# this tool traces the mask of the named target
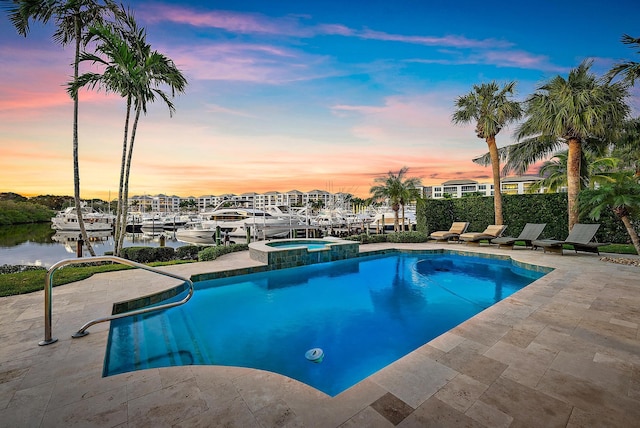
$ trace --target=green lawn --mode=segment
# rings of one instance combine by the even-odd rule
[[[45,270],[31,270],[17,273],[0,274],[0,297],[28,293],[43,290],[47,271]],[[104,272],[117,271],[127,269],[134,269],[128,266],[119,264],[105,264],[98,266],[67,266],[57,270],[54,274],[53,279],[53,285],[57,286],[85,279],[90,277],[95,274]],[[185,263],[185,261],[174,261],[168,262],[149,263],[150,266],[159,266]]]

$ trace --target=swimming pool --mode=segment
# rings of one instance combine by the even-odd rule
[[[309,250],[328,249],[327,244],[331,243],[327,241],[322,242],[308,241],[301,241],[297,242],[270,242],[265,245],[276,248],[306,248]]]
[[[144,368],[197,364],[239,366],[262,369],[282,374],[303,382],[329,395],[334,396],[542,276],[543,272],[525,269],[507,260],[499,260],[464,255],[420,252],[384,254],[197,283],[196,293],[188,304],[157,313],[112,321],[104,369],[105,376]],[[322,363],[313,363],[305,358],[305,352],[319,347],[325,352]]]

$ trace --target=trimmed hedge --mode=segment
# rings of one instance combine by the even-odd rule
[[[366,234],[353,235],[349,236],[343,239],[345,239],[359,242],[362,244],[374,243],[387,242],[387,234],[370,234],[372,235]]]
[[[209,261],[214,260],[220,256],[226,254],[234,252],[248,250],[248,244],[232,244],[228,246],[218,245],[220,246],[211,246],[206,248],[198,253],[198,261]]]
[[[174,260],[175,258],[175,250],[171,247],[126,247],[122,249],[122,254],[123,258],[140,263],[162,262]]]
[[[387,235],[387,241],[394,243],[422,243],[428,241],[428,235],[422,232],[414,231],[416,232],[411,231],[405,232],[391,233]]]
[[[205,246],[190,245],[185,245],[187,246],[182,246],[175,249],[175,258],[181,260],[198,260],[198,253],[208,247]]]
[[[549,193],[541,194],[503,195],[503,214],[504,222],[507,226],[506,235],[511,236],[518,236],[526,223],[545,223],[547,224],[540,238],[559,239],[565,239],[568,235],[567,193]],[[419,202],[417,208],[417,214],[418,230],[428,234],[438,230],[448,230],[454,221],[470,221],[468,232],[481,232],[489,225],[495,222],[493,202],[493,197],[482,197],[478,196],[452,199],[426,199]],[[630,243],[630,239],[621,221],[615,216],[611,210],[606,210],[597,222],[602,224],[595,238],[600,242],[608,242],[625,244]],[[581,215],[580,222],[585,223],[596,223],[585,215]],[[635,228],[640,228],[640,219],[634,219]]]
[[[372,235],[364,234],[354,235],[346,237],[345,239],[359,242],[363,244],[387,242],[398,243],[416,243],[427,242],[428,238],[426,234],[422,232],[412,231],[407,232],[397,232],[399,233],[390,232],[383,234],[376,234]]]

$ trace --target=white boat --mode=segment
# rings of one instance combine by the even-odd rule
[[[311,224],[319,227],[328,228],[339,228],[347,226],[347,220],[343,211],[339,209],[327,209],[320,211],[320,213],[311,220]]]
[[[167,215],[162,218],[164,230],[170,231],[174,231],[184,227],[190,222],[189,216],[181,215],[175,214],[177,215]]]
[[[280,218],[261,210],[244,208],[224,208],[207,213],[201,215],[206,218],[197,226],[176,230],[176,238],[180,241],[199,244],[215,244],[215,234],[219,226],[221,238],[228,234],[231,242],[245,242],[248,232],[253,240],[274,238],[287,236],[299,223],[291,224],[290,218]]]
[[[115,215],[107,213],[96,212],[91,208],[84,206],[82,209],[82,215],[86,232],[103,231],[110,231],[113,229],[115,222]],[[56,216],[51,219],[53,229],[61,231],[80,231],[77,213],[75,207],[68,207],[65,210],[58,212]]]
[[[395,215],[394,211],[390,209],[382,209],[377,212],[368,226],[370,230],[381,232],[382,230],[389,231],[394,231]],[[398,212],[398,223],[401,230],[402,230],[404,224],[404,230],[414,230],[416,223],[416,216],[415,211],[406,206],[403,219],[401,208]]]
[[[65,231],[59,230],[50,238],[54,241],[63,244],[67,252],[73,254],[77,254],[78,248],[78,241],[82,238],[78,231]],[[108,242],[112,236],[112,230],[106,231],[96,231],[88,232],[88,237],[95,249],[96,244],[102,243],[108,246]]]
[[[155,232],[159,232],[164,230],[165,220],[156,214],[152,214],[142,218],[141,227],[142,231]]]

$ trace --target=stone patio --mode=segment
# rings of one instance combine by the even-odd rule
[[[601,262],[597,255],[566,251],[563,256],[522,249],[503,250],[488,246],[470,247],[460,244],[372,244],[360,247],[362,252],[390,248],[434,249],[441,248],[509,255],[516,260],[556,268],[553,272],[383,369],[333,398],[294,380],[275,374],[252,369],[211,366],[189,366],[145,370],[105,378],[101,377],[109,324],[91,326],[89,336],[71,340],[71,335],[88,320],[111,313],[111,304],[172,287],[177,281],[140,270],[100,274],[83,281],[53,288],[53,333],[60,341],[47,346],[37,346],[44,336],[44,292],[0,298],[0,427],[69,427],[73,426],[108,427],[220,426],[231,427],[423,427],[428,426],[473,427],[534,427],[639,426],[640,421],[640,267]],[[260,265],[244,252],[226,255],[215,261],[172,266],[164,268],[181,276]]]

